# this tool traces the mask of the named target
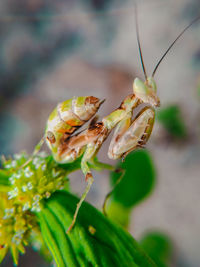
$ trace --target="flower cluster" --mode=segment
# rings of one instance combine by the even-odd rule
[[[30,232],[35,228],[37,228],[36,217],[29,211],[22,211],[22,206],[13,204],[13,200],[9,200],[6,193],[1,193],[0,212],[0,260],[4,260],[3,259],[9,248],[11,251],[15,264],[17,264],[18,260],[18,256],[19,252],[24,253],[25,251],[24,246],[28,244],[28,240]]]
[[[26,163],[28,159],[26,154],[18,154],[14,156],[14,159],[10,159],[4,162],[4,168],[11,173],[9,180],[12,189],[8,193],[8,199],[13,199],[15,204],[19,204],[22,206],[22,210],[25,211],[27,210],[39,212],[41,209],[41,200],[44,198],[49,198],[51,194],[57,190],[63,189],[66,181],[66,171],[60,168],[56,162],[51,157],[47,157],[41,153],[37,156],[35,156],[27,165]]]
[[[1,186],[1,176],[0,179],[0,191],[1,195],[0,204],[0,262],[2,261],[9,248],[17,265],[19,252],[24,253],[24,246],[31,242],[33,241],[33,233],[38,231],[37,220],[34,212],[40,212],[42,208],[42,199],[50,197],[53,192],[63,189],[67,180],[66,171],[59,166],[51,157],[41,153],[33,158],[29,158],[25,153],[15,155],[13,159],[3,160],[4,174],[7,174],[7,188],[5,191],[5,187]]]

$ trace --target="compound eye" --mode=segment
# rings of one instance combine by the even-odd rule
[[[156,94],[157,91],[157,87],[155,81],[152,77],[148,77],[147,79],[147,83],[150,87]]]
[[[51,144],[52,144],[56,142],[56,139],[54,135],[51,131],[48,131],[46,137]]]
[[[148,88],[145,84],[144,82],[137,78],[135,78],[133,85],[133,91],[136,95],[137,96],[142,94],[143,95],[149,94],[148,93]]]

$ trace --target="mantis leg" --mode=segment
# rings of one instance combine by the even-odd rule
[[[72,222],[68,229],[66,233],[69,234],[69,233],[73,227],[76,221],[77,216],[80,208],[88,193],[92,185],[94,180],[92,176],[91,175],[90,179],[88,179],[86,188],[82,196],[81,197],[81,198],[77,205],[73,218]]]
[[[30,158],[21,166],[18,168],[23,168],[29,164],[33,159],[35,155],[37,155],[45,141],[45,136],[43,136],[39,142],[35,147],[33,152]]]
[[[118,124],[109,148],[108,155],[110,158],[115,159],[122,157],[124,158],[128,153],[135,149],[139,147],[143,147],[145,145],[149,138],[151,134],[154,122],[155,116],[155,112],[153,108],[149,107],[144,107],[146,108],[143,108],[132,122],[130,126],[131,127],[128,127],[129,123],[128,118],[126,118]]]
[[[121,139],[125,134],[128,130],[131,124],[131,117],[132,115],[130,111],[124,118],[124,119],[119,122],[116,128],[113,136],[111,140],[108,152],[108,157],[112,159],[118,159],[119,157],[115,152],[116,148],[120,142]]]
[[[45,141],[45,136],[43,136],[39,142],[35,147],[32,155],[34,156],[37,155],[43,145]]]
[[[81,198],[77,205],[73,218],[72,222],[67,231],[67,235],[70,232],[74,225],[76,221],[79,210],[89,191],[94,181],[94,179],[91,172],[89,167],[88,162],[93,156],[95,153],[97,149],[97,147],[94,143],[90,144],[92,143],[88,144],[84,153],[81,163],[81,168],[85,176],[85,180],[87,183],[86,189],[85,190],[81,197]]]
[[[99,160],[95,157],[90,160],[91,164],[90,164],[92,169],[94,169],[98,171],[103,170],[101,169],[106,169],[111,171],[115,171],[115,167],[109,164],[98,161]]]
[[[106,194],[103,204],[102,211],[103,209],[103,213],[106,217],[107,215],[106,210],[106,206],[107,202],[117,186],[121,181],[123,179],[125,172],[125,170],[120,168],[121,169],[116,169],[115,172],[117,173],[121,173],[121,174],[117,180],[115,184],[110,192]]]

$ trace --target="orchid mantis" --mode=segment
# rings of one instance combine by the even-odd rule
[[[101,146],[114,128],[115,130],[109,146],[108,153],[109,158],[114,159],[123,158],[131,151],[145,146],[151,134],[153,128],[155,117],[155,108],[160,106],[160,101],[157,95],[157,87],[154,78],[157,69],[163,59],[175,43],[189,27],[197,21],[199,17],[194,20],[183,30],[169,47],[157,64],[151,76],[147,76],[144,64],[140,43],[136,12],[135,11],[136,25],[136,31],[140,57],[145,78],[144,82],[136,77],[133,83],[133,89],[131,94],[126,96],[118,108],[102,119],[99,123],[93,118],[104,101],[92,96],[75,97],[58,104],[49,117],[47,121],[45,133],[43,140],[45,140],[56,162],[61,163],[70,163],[81,157],[81,168],[87,183],[86,188],[78,204],[71,224],[68,229],[68,233],[75,224],[78,213],[82,203],[85,199],[94,181],[90,166],[107,166],[102,163],[96,161],[95,157]],[[88,128],[80,132],[76,131],[89,120],[92,120]],[[134,114],[136,107],[142,104],[144,106],[138,114]],[[34,154],[41,148],[42,142],[36,147]]]

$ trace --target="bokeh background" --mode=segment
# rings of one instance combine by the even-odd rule
[[[43,135],[46,121],[50,112],[58,103],[74,96],[93,95],[106,100],[99,112],[100,119],[118,106],[124,97],[132,92],[132,82],[135,77],[143,78],[136,39],[134,15],[134,0],[48,0],[0,0],[0,123],[1,127],[0,138],[1,154],[8,155],[24,150],[31,153],[35,145]],[[200,200],[200,23],[197,23],[179,40],[158,69],[155,77],[162,106],[157,118],[152,136],[148,143],[147,148],[152,156],[157,175],[156,186],[150,197],[139,205],[133,212],[130,230],[136,239],[141,237],[146,229],[160,229],[169,235],[174,244],[174,253],[171,265],[185,267],[200,267],[200,210],[199,206]],[[141,42],[147,71],[150,76],[160,57],[182,29],[200,13],[200,4],[198,0],[167,1],[157,0],[150,1],[138,1],[138,12]],[[109,190],[108,171],[95,174],[95,183],[87,199],[97,207],[101,208],[105,195]],[[80,171],[71,176],[72,191],[79,194],[84,190],[84,180]],[[31,250],[21,262],[21,266],[40,266],[36,261],[36,254]],[[99,153],[102,161],[112,163],[107,157],[108,139]],[[42,261],[41,266],[46,266]]]

